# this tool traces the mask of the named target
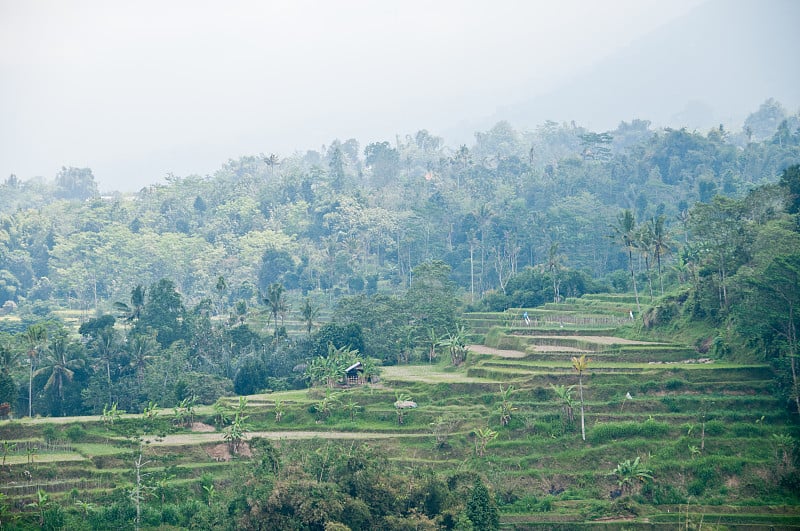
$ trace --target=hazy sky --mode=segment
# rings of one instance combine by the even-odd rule
[[[169,172],[179,175],[212,173],[229,158],[260,153],[287,155],[299,150],[316,149],[334,139],[357,138],[363,146],[372,141],[387,140],[425,128],[438,135],[460,123],[489,115],[498,107],[551,88],[632,41],[701,4],[704,0],[622,0],[494,1],[451,0],[390,2],[382,0],[258,1],[226,1],[0,0],[0,180],[15,172],[22,180],[41,175],[51,180],[62,165],[92,168],[102,190],[134,190],[159,181]]]

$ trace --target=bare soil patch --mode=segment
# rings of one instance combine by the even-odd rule
[[[533,336],[549,339],[566,339],[577,340],[589,343],[593,343],[605,345],[612,345],[616,344],[621,345],[659,345],[664,343],[658,343],[645,341],[633,340],[611,336],[586,336],[579,335],[575,336]]]
[[[382,378],[389,381],[396,380],[420,382],[433,384],[440,383],[466,383],[485,382],[486,380],[467,376],[464,372],[458,371],[443,371],[436,366],[426,365],[396,365],[382,368],[383,373]]]
[[[480,354],[494,355],[506,358],[524,358],[527,354],[524,352],[516,350],[510,350],[498,349],[482,345],[468,345],[468,351]]]
[[[234,457],[230,450],[230,446],[226,443],[221,443],[205,449],[206,454],[215,461],[223,462],[229,461]],[[244,457],[252,457],[252,452],[249,446],[246,442],[241,442],[237,451],[237,455]]]
[[[210,425],[200,422],[194,422],[191,426],[191,431],[204,433],[205,432],[215,432],[216,428]]]
[[[535,351],[540,352],[554,352],[577,353],[587,353],[591,351],[584,350],[575,347],[561,346],[556,346],[536,345],[534,347]]]

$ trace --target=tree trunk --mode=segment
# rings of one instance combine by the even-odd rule
[[[584,404],[584,401],[582,387],[582,379],[579,374],[579,385],[581,405],[581,426],[582,440],[584,441],[586,440],[585,433]]]
[[[33,360],[34,359],[30,358],[30,362],[29,383],[29,417],[32,418],[32,382],[33,364]]]
[[[469,249],[470,257],[470,287],[471,303],[474,303],[475,282],[474,277],[475,276],[474,271],[474,246],[471,240]]]
[[[789,305],[788,334],[790,353],[789,352],[793,387],[793,393],[798,414],[800,415],[800,388],[798,385],[798,381],[796,365],[796,361],[798,352],[797,337],[796,329],[794,323],[794,306],[790,303]]]
[[[791,354],[790,359],[790,364],[792,376],[793,386],[793,393],[795,402],[797,409],[798,414],[800,414],[800,392],[799,394],[800,389],[798,386],[798,380],[796,366],[796,356]]]
[[[637,307],[637,312],[641,314],[641,309],[636,282],[634,268],[632,258],[632,251],[629,246],[629,266],[632,277],[632,282],[636,301]]]

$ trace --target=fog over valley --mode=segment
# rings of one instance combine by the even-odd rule
[[[230,158],[263,153],[285,156],[355,137],[362,146],[427,129],[453,148],[474,142],[474,133],[505,119],[516,128],[531,130],[548,120],[576,123],[596,132],[613,130],[621,120],[644,119],[655,125],[703,130],[724,123],[728,129],[739,130],[746,116],[771,97],[793,114],[800,105],[800,77],[795,56],[800,40],[792,24],[800,19],[800,4],[790,0],[679,0],[668,2],[649,0],[484,3],[475,1],[409,2],[398,4],[352,0],[341,2],[159,2],[113,3],[91,0],[72,2],[0,2],[0,176],[52,179],[62,166],[91,167],[102,190],[134,191],[171,175],[211,174]]]

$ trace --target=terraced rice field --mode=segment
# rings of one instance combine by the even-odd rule
[[[630,529],[680,529],[722,526],[729,529],[800,528],[798,497],[781,486],[780,436],[797,437],[797,424],[774,393],[774,377],[768,365],[709,360],[686,345],[626,340],[613,336],[614,327],[625,324],[630,301],[589,299],[542,310],[526,309],[537,318],[537,327],[522,326],[516,318],[524,309],[498,314],[467,315],[476,337],[487,341],[471,345],[467,364],[456,370],[445,363],[385,367],[380,385],[333,390],[341,403],[357,404],[357,415],[340,409],[321,420],[309,407],[326,396],[323,390],[260,394],[249,397],[250,440],[258,437],[276,440],[279,448],[347,441],[367,441],[391,455],[391,461],[413,467],[427,465],[443,475],[472,470],[485,477],[498,501],[504,528],[531,529],[577,528]],[[72,425],[80,430],[69,451],[38,452],[31,463],[23,451],[10,452],[0,472],[0,489],[16,507],[25,506],[39,487],[57,498],[66,498],[72,489],[86,490],[87,496],[130,483],[132,442],[115,427],[104,425],[99,417],[0,421],[0,441],[44,441],[44,427],[64,439]],[[149,435],[146,452],[171,466],[174,482],[197,482],[201,473],[224,475],[247,463],[248,455],[224,455],[221,429],[193,432],[187,428],[171,428],[168,433]],[[639,458],[654,477],[619,496],[617,478],[611,471],[620,463]],[[578,376],[570,359],[583,354],[592,360],[582,376],[586,439],[581,438]],[[408,411],[401,426],[393,404],[399,392],[412,397],[419,407]],[[488,427],[497,433],[482,456],[476,455],[477,432]],[[504,390],[512,405],[509,421],[504,425],[499,414]],[[207,424],[213,423],[211,408],[201,408],[197,415]],[[443,445],[434,428],[448,422]],[[558,398],[557,387],[571,392],[570,402]],[[279,401],[286,409],[279,423],[274,412]],[[120,425],[135,425],[137,416],[119,418]],[[233,406],[236,397],[224,401]]]

